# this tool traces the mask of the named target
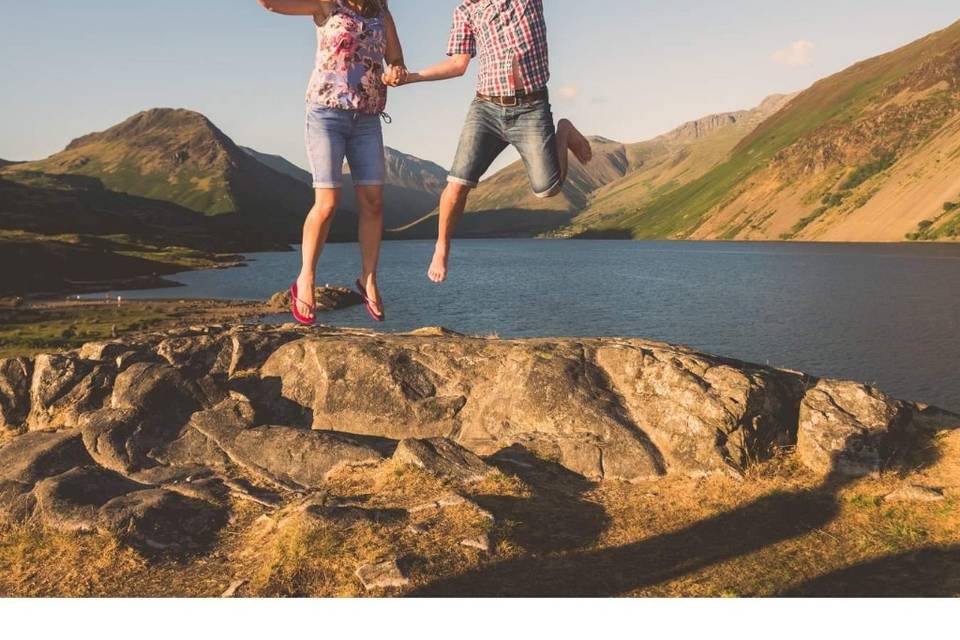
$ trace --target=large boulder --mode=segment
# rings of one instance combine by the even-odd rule
[[[58,355],[38,355],[35,360],[30,392],[31,409],[28,418],[28,425],[31,430],[56,430],[66,427],[71,428],[77,426],[79,418],[83,413],[102,408],[114,382],[112,368],[83,360],[71,354]]]
[[[99,509],[97,527],[101,532],[109,534],[134,547],[149,552],[194,551],[200,550],[212,544],[217,533],[227,523],[227,513],[221,506],[176,492],[164,489],[145,489],[120,496],[109,501]]]
[[[30,389],[33,365],[31,360],[24,358],[14,358],[12,359],[0,359],[0,432],[6,431],[19,432],[25,428],[30,406]]]
[[[807,381],[801,375],[724,360],[665,345],[625,340],[548,341],[499,341],[446,336],[433,337],[321,336],[301,340],[279,348],[260,370],[263,383],[278,381],[278,399],[308,411],[315,429],[343,430],[398,439],[447,437],[483,456],[518,443],[589,478],[633,481],[658,477],[669,471],[695,476],[739,471],[795,439],[797,410]]]
[[[585,358],[582,346],[574,342],[505,342],[463,338],[438,339],[411,337],[389,343],[385,338],[331,336],[306,339],[280,347],[261,368],[263,380],[279,380],[281,398],[311,411],[314,429],[344,430],[396,439],[450,437],[476,453],[488,454],[517,443],[556,457],[576,471],[589,477],[633,480],[660,476],[664,470],[659,455],[641,429],[629,421],[616,395],[603,386],[601,371]]]
[[[226,514],[222,507],[169,490],[150,487],[99,467],[84,467],[41,481],[34,490],[36,517],[46,526],[65,532],[99,532],[107,534],[144,551],[159,551],[193,549],[209,543],[212,537],[226,522]]]
[[[157,464],[150,454],[155,450],[170,444],[182,436],[185,424],[181,421],[163,414],[152,414],[144,410],[122,409],[105,409],[83,415],[80,425],[84,443],[93,459],[103,467],[125,474],[136,472]]]
[[[194,415],[192,427],[217,444],[233,462],[262,480],[289,490],[321,488],[330,475],[344,467],[371,465],[380,462],[391,447],[389,441],[343,433],[314,431],[284,426],[253,426],[254,411],[251,405],[243,400],[230,399],[211,410]]]
[[[73,469],[62,474],[39,481],[34,489],[37,516],[43,524],[57,530],[71,532],[91,532],[97,529],[100,508],[113,499],[132,492],[149,488],[119,474],[94,466]]]
[[[611,388],[623,401],[632,421],[644,431],[661,453],[667,469],[690,475],[703,475],[732,469],[742,471],[752,462],[766,458],[777,445],[785,446],[791,444],[795,436],[797,408],[806,382],[800,375],[738,363],[734,364],[680,349],[654,345],[644,346],[611,343],[596,346],[594,356]]]
[[[57,475],[81,465],[92,463],[78,431],[66,431],[62,432],[32,432],[17,437],[0,448],[0,479],[14,481],[30,486],[43,479]]]
[[[893,438],[909,426],[913,412],[912,407],[902,402],[894,400],[872,387],[853,382],[822,380],[806,393],[800,406],[797,440],[797,450],[800,460],[813,471],[825,475],[833,473],[843,476],[859,477],[879,473]]]
[[[154,363],[135,363],[118,375],[112,393],[110,405],[115,409],[135,410],[145,414],[185,420],[193,413],[203,407],[206,401],[205,395],[195,381],[186,377],[172,366]]]

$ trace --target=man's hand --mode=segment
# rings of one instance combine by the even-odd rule
[[[402,65],[388,65],[382,76],[382,81],[387,85],[391,87],[398,87],[406,83],[409,77],[409,73],[406,67]]]

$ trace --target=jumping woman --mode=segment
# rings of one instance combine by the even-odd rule
[[[362,261],[362,273],[356,284],[371,317],[379,322],[385,320],[385,312],[376,281],[383,227],[383,192],[385,164],[381,118],[387,101],[387,82],[398,85],[406,76],[403,54],[396,27],[385,0],[258,0],[263,7],[278,14],[311,17],[316,25],[318,45],[315,64],[307,89],[305,137],[316,201],[307,215],[303,230],[301,272],[291,287],[292,310],[295,320],[309,326],[316,322],[315,289],[315,270],[340,199],[344,158],[349,164],[359,206],[359,239]]]

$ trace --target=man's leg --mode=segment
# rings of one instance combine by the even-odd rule
[[[428,271],[428,276],[433,282],[440,283],[446,280],[451,241],[457,224],[465,209],[468,197],[472,187],[450,181],[442,194],[439,207],[439,226],[438,237],[432,261]]]
[[[544,99],[524,109],[507,130],[508,140],[518,151],[525,165],[534,194],[540,198],[550,198],[560,194],[568,175],[569,166],[568,153],[573,153],[583,165],[592,159],[592,149],[588,139],[568,120],[562,119],[555,126],[549,102]]]
[[[500,108],[476,98],[471,105],[461,135],[456,156],[448,178],[448,184],[441,197],[439,212],[439,225],[436,249],[427,275],[433,282],[440,283],[446,280],[451,242],[457,225],[465,209],[469,192],[478,185],[479,181],[499,155],[507,147]]]

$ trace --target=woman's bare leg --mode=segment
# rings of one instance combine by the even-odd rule
[[[379,310],[383,309],[380,298],[377,281],[377,275],[383,231],[383,186],[357,186],[356,190],[359,207],[359,240],[362,262],[362,270],[361,279],[368,296]]]
[[[302,265],[300,274],[297,280],[299,298],[298,311],[305,316],[310,316],[314,313],[311,308],[315,301],[315,275],[316,267],[329,233],[339,200],[340,194],[340,189],[315,189],[315,202],[308,214],[304,223],[302,241]]]

